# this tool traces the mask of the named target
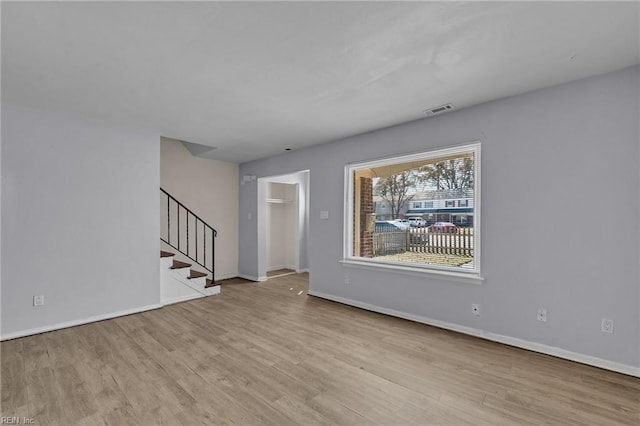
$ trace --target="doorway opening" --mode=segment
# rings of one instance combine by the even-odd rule
[[[267,177],[258,179],[258,273],[261,281],[280,276],[308,271],[308,206],[309,170],[284,175]]]

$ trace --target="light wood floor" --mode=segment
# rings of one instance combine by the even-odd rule
[[[179,424],[343,424],[447,424],[580,424],[585,425],[640,424],[640,379],[566,361],[306,296],[307,277],[303,274],[282,277],[258,284],[225,280],[221,295],[169,306],[162,309],[2,343],[2,414],[32,417],[40,424],[124,425]]]

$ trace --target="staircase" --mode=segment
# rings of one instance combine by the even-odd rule
[[[215,269],[214,244],[217,231],[165,190],[160,188],[162,209],[165,213],[162,218],[160,239],[164,243],[160,255],[162,299],[163,304],[167,304],[220,293],[220,285],[216,284],[214,274]]]
[[[163,304],[170,304],[207,296],[215,295],[220,293],[220,285],[208,278],[206,273],[198,271],[192,268],[192,264],[180,261],[175,259],[175,253],[164,251],[160,251],[160,258],[161,290]]]

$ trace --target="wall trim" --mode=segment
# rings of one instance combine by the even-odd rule
[[[225,274],[215,277],[215,281],[225,280],[228,279],[235,278],[239,276],[237,273],[232,273],[234,274]]]
[[[296,267],[293,265],[276,265],[267,268],[267,272],[270,272],[281,269],[287,269],[296,270]]]
[[[378,261],[370,259],[364,259],[348,258],[338,261],[343,267],[357,268],[396,273],[401,273],[407,275],[422,277],[429,277],[443,280],[480,285],[484,282],[484,278],[478,274],[474,273],[469,273],[462,271],[441,270],[434,267],[411,266],[407,264],[403,265],[399,263],[393,263],[390,261]]]
[[[206,295],[198,293],[194,294],[192,294],[184,296],[177,297],[172,299],[167,299],[162,301],[162,306],[165,306],[173,304],[191,300],[206,297]]]
[[[69,321],[20,331],[4,334],[0,336],[0,341],[8,340],[62,329],[90,323],[143,312],[160,308],[164,305],[161,304],[154,304],[100,315],[92,316],[87,318]]]
[[[263,282],[268,280],[268,276],[259,277],[251,276],[243,274],[238,274],[228,278],[241,278],[256,282]],[[307,268],[297,271],[294,272],[296,273],[302,273],[309,272],[309,271],[310,270]]]
[[[407,313],[342,297],[309,290],[306,294],[375,312],[405,319],[445,329],[520,348],[561,358],[596,367],[640,378],[640,366],[637,367],[579,353],[522,339],[490,332],[478,329]]]
[[[237,277],[245,279],[256,282],[262,282],[267,280],[267,277],[256,277],[243,274],[238,274]]]

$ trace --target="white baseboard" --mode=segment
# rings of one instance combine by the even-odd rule
[[[262,282],[267,280],[267,278],[266,276],[262,277],[256,277],[243,274],[238,274],[237,277],[245,279],[256,282]]]
[[[237,277],[256,282],[259,281],[258,277],[251,276],[243,274],[237,274]]]
[[[2,341],[33,335],[81,325],[90,323],[143,312],[160,308],[164,305],[160,304],[152,304],[154,305],[149,305],[111,313],[89,317],[88,318],[64,322],[20,331],[3,334],[0,339]]]
[[[307,268],[302,269],[296,270],[296,273],[309,273],[309,269]]]
[[[206,297],[205,295],[198,293],[197,294],[193,294],[175,298],[171,299],[163,300],[162,302],[162,306],[164,306],[182,302],[200,298]]]
[[[286,267],[279,265],[275,265],[277,266],[271,266],[266,268],[267,273],[268,272],[271,272],[276,270],[285,268]]]
[[[421,323],[481,338],[492,341],[533,351],[613,371],[640,378],[640,367],[620,363],[575,352],[522,339],[455,324],[390,309],[346,298],[309,290],[307,294],[317,297],[372,311]]]
[[[236,273],[232,274],[228,274],[217,276],[215,277],[215,281],[224,280],[238,277],[239,275]]]
[[[295,265],[275,265],[277,266],[272,266],[267,268],[267,272],[270,272],[281,269],[287,269],[296,270]]]

